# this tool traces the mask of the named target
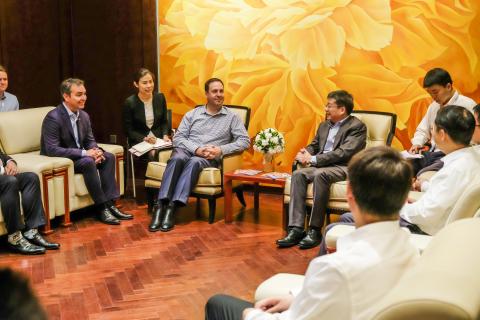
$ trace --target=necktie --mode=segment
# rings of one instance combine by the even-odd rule
[[[79,138],[78,131],[78,127],[77,123],[78,119],[76,115],[75,114],[71,114],[71,117],[72,121],[71,121],[74,134],[75,141],[78,148],[80,148]]]

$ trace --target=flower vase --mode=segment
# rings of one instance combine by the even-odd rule
[[[268,153],[264,153],[266,154],[263,154],[263,171],[266,172],[272,172],[274,171],[273,154]]]

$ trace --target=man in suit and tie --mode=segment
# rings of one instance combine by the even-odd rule
[[[289,229],[287,237],[277,240],[278,247],[290,247],[298,244],[300,248],[305,249],[312,248],[319,245],[321,241],[321,229],[324,223],[326,208],[329,197],[330,184],[347,179],[347,164],[354,154],[365,148],[367,132],[366,126],[355,117],[350,115],[354,105],[352,95],[343,90],[337,90],[329,93],[327,97],[327,105],[325,106],[326,120],[321,123],[313,140],[306,148],[302,148],[296,156],[296,160],[305,167],[294,171],[291,180],[289,215]],[[313,183],[313,204],[307,230],[305,230],[305,203],[308,183]]]
[[[119,219],[124,220],[133,219],[132,215],[121,212],[114,204],[114,200],[119,197],[119,192],[116,187],[115,178],[115,158],[113,154],[106,152],[99,148],[93,135],[89,115],[83,111],[87,97],[84,83],[81,79],[70,78],[61,82],[60,91],[63,102],[47,114],[42,124],[41,151],[42,155],[70,158],[74,163],[74,171],[83,175],[86,186],[92,198],[100,213],[99,218],[103,223],[115,225],[121,224]]]
[[[0,151],[0,203],[4,220],[8,234],[7,240],[10,248],[15,251],[24,254],[44,254],[46,249],[52,250],[59,249],[60,245],[57,243],[52,243],[48,241],[38,232],[38,228],[45,224],[45,214],[42,203],[39,178],[35,173],[29,172],[18,173],[17,163],[10,157]],[[22,207],[24,216],[22,222],[21,211]]]

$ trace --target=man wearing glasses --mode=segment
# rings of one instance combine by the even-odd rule
[[[321,243],[321,229],[324,223],[327,201],[328,203],[330,184],[347,179],[347,164],[354,154],[365,148],[367,131],[365,124],[355,117],[350,115],[354,105],[352,95],[345,90],[338,90],[329,93],[327,97],[327,104],[325,108],[326,120],[321,123],[313,140],[307,147],[301,149],[296,156],[296,160],[305,167],[293,172],[291,180],[289,215],[289,230],[286,237],[276,242],[279,247],[290,247],[298,244],[301,249],[313,248]],[[309,183],[313,183],[313,204],[307,230],[304,230],[305,220],[305,201],[307,193],[307,187]]]

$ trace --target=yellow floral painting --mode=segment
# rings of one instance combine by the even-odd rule
[[[203,0],[161,0],[159,6],[160,88],[174,114],[174,124],[178,125],[182,116],[196,105],[206,102],[203,85],[209,77],[219,77],[225,82],[225,104],[247,105],[252,110],[249,131],[251,137],[264,128],[275,128],[286,137],[286,150],[275,159],[285,165],[291,163],[297,151],[310,142],[320,122],[324,121],[324,107],[328,92],[339,89],[353,93],[356,109],[397,113],[397,128],[393,146],[398,149],[409,148],[411,138],[431,99],[422,87],[424,74],[431,68],[440,67],[449,71],[459,92],[480,103],[480,2],[476,0]],[[261,154],[246,153],[247,160],[256,163],[261,162]]]

